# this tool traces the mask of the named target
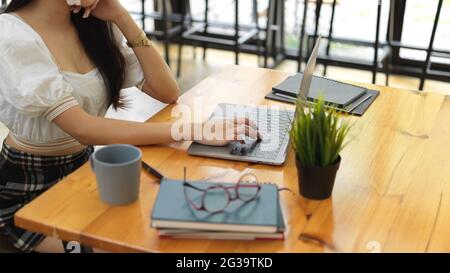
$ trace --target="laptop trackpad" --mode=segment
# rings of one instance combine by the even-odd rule
[[[261,142],[260,140],[247,140],[243,143],[239,142],[234,142],[230,143],[231,147],[231,149],[230,154],[240,156],[246,156],[254,150],[257,145],[257,144]]]

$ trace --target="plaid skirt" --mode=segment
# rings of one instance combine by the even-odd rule
[[[25,205],[54,185],[59,181],[80,167],[88,161],[94,149],[90,146],[83,151],[74,155],[60,156],[39,156],[17,150],[4,143],[3,148],[0,154],[0,231],[15,247],[24,252],[31,252],[41,241],[45,239],[44,235],[32,232],[19,228],[14,225],[14,214]]]

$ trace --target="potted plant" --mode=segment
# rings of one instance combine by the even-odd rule
[[[350,123],[343,119],[338,111],[326,107],[325,102],[323,98],[319,98],[315,104],[308,103],[300,98],[297,103],[295,117],[291,131],[291,143],[296,155],[296,161],[299,183],[299,188],[300,194],[306,198],[316,200],[323,200],[330,197],[333,189],[337,171],[338,171],[341,161],[340,153],[346,144],[344,141],[350,129]]]

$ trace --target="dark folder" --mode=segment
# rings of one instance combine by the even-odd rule
[[[330,104],[338,108],[342,111],[359,116],[363,115],[372,103],[379,95],[379,91],[372,90],[357,86],[336,81],[322,77],[314,76],[312,80],[308,100],[313,101],[317,100],[319,96],[323,96],[327,104]],[[303,74],[300,73],[289,77],[284,81],[278,85],[273,87],[271,92],[265,98],[270,99],[295,104],[298,94],[300,84]]]
[[[324,78],[318,77],[313,77],[311,84],[309,95],[309,99],[313,101],[317,100],[322,95],[325,101],[325,102],[344,108],[357,99],[366,94],[367,90],[366,88],[355,86]],[[290,96],[294,98],[298,97],[300,83],[304,74],[298,74],[289,77],[279,85],[273,87],[273,93]]]

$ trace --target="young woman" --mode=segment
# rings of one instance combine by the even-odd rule
[[[171,123],[147,124],[108,119],[103,117],[109,106],[120,107],[124,106],[120,93],[120,89],[136,86],[151,97],[166,103],[175,103],[179,95],[179,89],[168,67],[147,38],[118,0],[12,0],[4,14],[0,15],[0,119],[10,130],[0,155],[0,232],[22,251],[55,252],[64,251],[61,242],[14,226],[13,219],[15,212],[86,162],[93,150],[92,145],[103,145],[117,143],[125,143],[137,145],[147,145],[172,142],[176,138],[171,135]],[[232,132],[232,140],[243,134],[253,135],[257,134],[253,123],[243,119],[214,121],[214,128],[223,128],[225,132]],[[208,145],[224,145],[229,139],[227,134],[227,139],[197,140]],[[204,124],[184,124],[190,128],[204,128]],[[182,140],[194,140],[191,134],[186,136]]]

